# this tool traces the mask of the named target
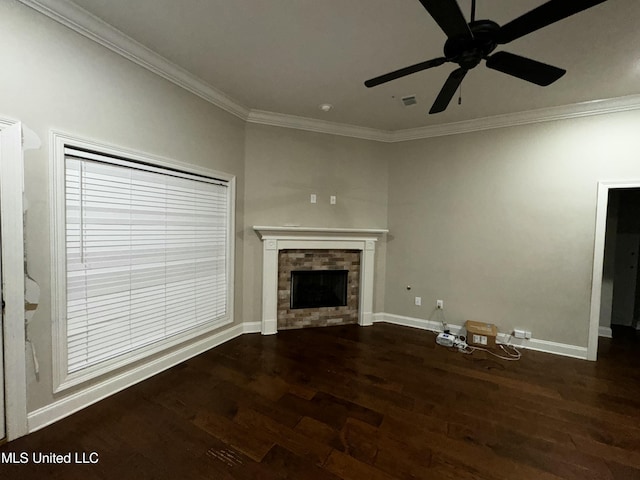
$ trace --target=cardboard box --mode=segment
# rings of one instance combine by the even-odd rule
[[[497,327],[493,324],[467,320],[465,323],[465,327],[467,331],[466,341],[468,345],[477,347],[490,348],[496,348]]]

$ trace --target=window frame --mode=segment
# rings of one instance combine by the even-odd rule
[[[217,330],[234,322],[235,211],[236,177],[226,173],[157,156],[76,137],[61,132],[51,131],[51,160],[50,169],[53,181],[50,196],[51,214],[50,218],[51,250],[52,265],[51,274],[52,326],[53,392],[57,393],[113,372],[136,363],[160,356],[178,346]],[[227,273],[227,312],[221,321],[213,325],[202,325],[174,335],[170,337],[74,372],[68,373],[66,290],[66,212],[65,189],[65,147],[91,150],[102,155],[120,157],[158,167],[177,170],[228,182],[228,192]]]

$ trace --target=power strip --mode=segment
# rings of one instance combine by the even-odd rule
[[[448,347],[456,347],[460,350],[463,350],[467,348],[467,343],[463,340],[450,333],[443,332],[438,334],[436,338],[436,343],[443,346]]]

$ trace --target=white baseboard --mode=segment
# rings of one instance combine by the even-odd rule
[[[442,330],[442,324],[439,322],[429,320],[386,313],[375,313],[373,319],[374,322],[384,322],[426,330],[441,332]],[[457,334],[460,327],[449,325],[447,326],[451,328],[452,332]]]
[[[569,357],[580,359],[587,360],[587,347],[583,347],[574,345],[542,340],[533,338],[531,339],[520,339],[513,337],[509,339],[510,335],[506,334],[499,334],[498,340],[505,344],[508,339],[509,344],[527,349]]]
[[[176,365],[245,333],[260,332],[260,321],[235,325],[227,329],[182,347],[163,356],[113,377],[109,378],[84,389],[73,394],[65,396],[42,408],[36,410],[28,414],[28,432],[32,433],[68,416],[101,400]]]
[[[242,333],[244,334],[255,333],[260,333],[261,331],[261,322],[259,321],[257,322],[247,322],[242,324],[243,329]]]
[[[512,337],[508,334],[499,333],[497,339],[498,343],[509,343],[517,347],[581,359],[587,359],[587,348],[569,344],[565,344],[532,338],[533,339],[519,339]],[[378,313],[374,315],[374,322],[385,322],[405,326],[438,332],[442,331],[442,326],[440,322],[386,313]],[[447,325],[452,334],[458,334],[464,327],[452,324]]]
[[[603,326],[599,326],[598,331],[598,335],[599,337],[612,338],[612,329],[609,327]]]

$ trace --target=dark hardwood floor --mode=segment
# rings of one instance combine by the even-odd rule
[[[601,339],[599,361],[595,363],[524,350],[519,362],[506,362],[479,352],[467,356],[435,345],[433,333],[381,323],[369,327],[347,326],[279,332],[276,336],[245,335],[186,362],[38,432],[0,447],[0,453],[99,453],[98,464],[0,464],[0,479],[346,479],[497,479],[515,480],[576,479],[640,479],[640,343],[636,337]]]

